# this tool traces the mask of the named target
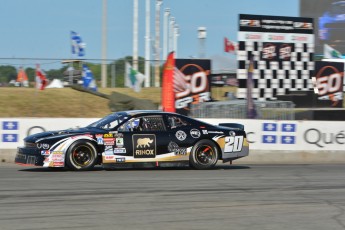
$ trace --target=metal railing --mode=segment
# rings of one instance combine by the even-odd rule
[[[208,102],[196,104],[191,105],[191,116],[197,118],[230,118],[247,119],[247,107],[246,100],[231,100],[230,101]],[[262,119],[285,120],[295,120],[295,114],[293,109],[295,106],[293,102],[289,101],[256,101],[254,102],[257,114],[257,119]]]

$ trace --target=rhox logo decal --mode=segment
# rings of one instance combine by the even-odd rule
[[[156,152],[156,136],[153,134],[136,134],[132,136],[133,148],[133,154],[134,158],[155,158]]]

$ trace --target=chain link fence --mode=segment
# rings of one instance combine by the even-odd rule
[[[192,117],[201,118],[230,118],[245,119],[247,116],[247,107],[246,100],[231,100],[229,101],[212,102],[208,102],[197,104],[192,104],[190,109]],[[295,120],[295,114],[293,110],[295,106],[293,102],[289,101],[267,101],[263,102],[259,101],[254,102],[258,116],[258,119],[288,120]]]

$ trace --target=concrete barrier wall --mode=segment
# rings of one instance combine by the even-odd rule
[[[345,122],[329,121],[286,121],[231,119],[199,119],[201,120],[216,125],[220,123],[239,123],[244,124],[250,146],[250,156],[239,160],[236,162],[251,163],[325,163],[329,162],[334,163],[345,163]],[[97,118],[0,118],[0,161],[5,162],[13,162],[16,148],[23,145],[23,140],[27,135],[49,130],[60,130],[70,128],[83,127],[99,119]]]

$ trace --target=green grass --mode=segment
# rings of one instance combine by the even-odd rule
[[[91,94],[78,91],[70,88],[56,89],[46,89],[42,91],[39,91],[33,88],[2,87],[0,90],[0,117],[69,117],[84,118],[103,117],[111,112],[108,106],[108,100]],[[157,104],[161,104],[161,88],[143,88],[141,92],[137,93],[128,88],[106,88],[104,89],[99,89],[100,92],[109,95],[114,91],[138,98],[144,99],[148,99]],[[235,92],[235,88],[233,87],[212,88],[212,98],[219,100],[225,100],[223,96],[226,91]]]

